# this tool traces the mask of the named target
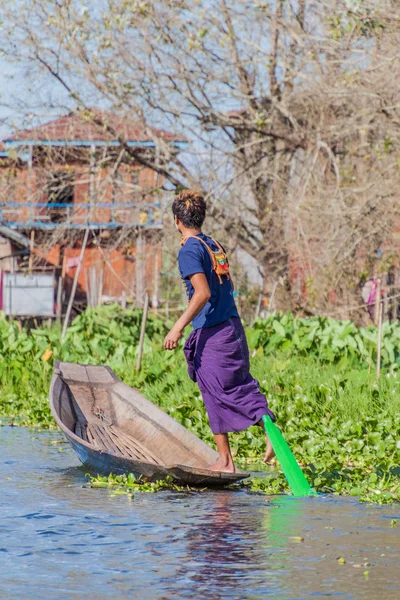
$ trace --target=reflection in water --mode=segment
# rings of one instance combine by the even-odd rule
[[[244,580],[253,581],[256,587],[248,590],[249,597],[255,597],[254,592],[258,589],[259,593],[272,593],[280,588],[279,572],[286,557],[280,550],[287,548],[288,536],[282,535],[287,527],[291,528],[291,521],[297,519],[301,510],[300,504],[292,508],[283,521],[280,511],[269,503],[264,496],[247,496],[247,502],[241,502],[237,493],[230,491],[220,491],[208,496],[206,502],[206,510],[200,519],[193,521],[187,534],[187,559],[190,567],[183,565],[180,571],[181,578],[189,569],[191,582],[203,597],[215,597],[215,582],[219,581],[223,588],[224,598],[238,593],[237,586]],[[193,564],[198,566],[195,572],[191,571]]]
[[[105,490],[82,489],[85,469],[72,466],[78,464],[75,456],[64,443],[60,453],[59,436],[53,433],[34,434],[28,430],[3,427],[0,431],[0,598],[59,600],[92,596],[99,600],[137,598],[141,600],[193,598],[254,599],[270,597],[276,599],[305,599],[337,596],[345,600],[367,598],[385,600],[400,597],[399,555],[400,551],[399,529],[390,527],[392,518],[400,520],[400,508],[359,505],[356,500],[331,497],[300,500],[282,496],[272,498],[229,490],[181,495],[171,493],[137,494],[131,502],[126,496],[113,496]],[[338,563],[338,556],[345,557],[345,564]],[[363,573],[367,569],[370,573],[368,582]]]

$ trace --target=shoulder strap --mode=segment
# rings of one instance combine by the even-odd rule
[[[216,270],[217,266],[216,259],[213,252],[206,242],[202,239],[199,237],[195,235],[190,235],[192,236],[187,236],[186,238],[182,238],[181,242],[181,246],[183,246],[189,238],[194,238],[201,242],[207,249],[209,253],[212,263],[213,270]],[[220,248],[218,244],[216,245]]]
[[[219,243],[219,242],[214,239],[215,238],[210,238],[217,247],[222,253],[226,254],[222,247]]]
[[[207,249],[212,263],[212,268],[219,280],[220,284],[224,283],[223,282],[222,275],[226,275],[229,280],[231,279],[229,273],[222,273],[218,270],[219,266],[215,254],[216,254],[204,240],[196,235],[191,235],[181,239],[181,246],[183,246],[189,238],[195,238],[201,242]],[[227,261],[226,253],[218,242],[212,238],[210,238],[217,247],[219,252],[223,254]]]

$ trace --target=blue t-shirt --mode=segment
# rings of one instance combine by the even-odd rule
[[[190,276],[199,273],[205,273],[210,288],[211,296],[208,302],[198,315],[194,318],[192,324],[194,329],[206,327],[211,327],[221,323],[232,317],[239,317],[233,296],[233,286],[231,281],[224,276],[222,285],[218,277],[213,270],[211,257],[207,249],[202,242],[193,238],[189,238],[180,250],[178,257],[180,275],[184,282],[189,300],[191,299],[194,293],[194,288],[190,281]],[[217,247],[209,237],[202,233],[197,236],[202,238],[210,247],[214,251],[218,251]]]

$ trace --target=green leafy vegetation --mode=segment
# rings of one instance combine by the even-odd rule
[[[88,487],[93,488],[105,488],[111,491],[113,495],[121,495],[125,494],[131,496],[136,492],[147,493],[154,493],[163,490],[167,490],[177,492],[188,492],[191,488],[179,486],[169,477],[162,481],[152,482],[147,481],[141,478],[136,478],[133,474],[123,475],[119,475],[111,474],[107,476],[92,476],[88,473]]]
[[[377,330],[374,326],[364,327],[358,327],[351,321],[338,321],[330,317],[315,317],[304,319],[296,318],[290,313],[273,314],[267,319],[255,322],[250,335],[253,346],[263,348],[265,355],[273,354],[280,350],[287,353],[317,358],[322,361],[337,363],[343,359],[347,359],[350,364],[366,366],[370,368],[372,364],[376,362],[377,338]],[[387,366],[395,364],[400,366],[400,326],[396,323],[384,322],[383,327],[382,352],[382,364]]]
[[[278,423],[296,457],[302,465],[311,484],[320,492],[359,496],[362,500],[382,503],[400,501],[400,373],[398,369],[398,349],[400,341],[400,326],[385,324],[383,368],[380,380],[376,381],[373,368],[375,331],[371,328],[357,328],[354,324],[319,318],[295,319],[290,315],[276,315],[258,323],[247,331],[252,353],[252,370],[278,419]],[[198,387],[188,378],[182,349],[169,354],[162,350],[162,340],[170,324],[152,315],[148,323],[142,371],[134,370],[141,315],[138,311],[125,311],[115,306],[103,306],[96,310],[89,310],[74,321],[61,345],[59,328],[21,331],[16,323],[0,318],[0,416],[15,424],[45,427],[53,426],[47,399],[54,359],[93,364],[107,363],[126,384],[139,389],[151,400],[209,444],[213,444],[213,438]],[[265,447],[265,439],[261,428],[254,427],[230,436],[237,465],[256,471]],[[253,478],[243,484],[248,490],[267,493],[288,492],[286,482],[277,467],[277,477]]]

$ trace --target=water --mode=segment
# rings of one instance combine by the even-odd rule
[[[331,497],[301,500],[281,496],[269,498],[240,491],[223,491],[183,494],[165,492],[154,494],[138,494],[131,500],[126,496],[113,496],[108,490],[83,488],[85,474],[72,451],[58,433],[37,433],[24,429],[4,427],[0,429],[1,472],[0,479],[0,598],[54,600],[79,598],[114,599],[136,598],[145,599],[207,598],[214,599],[314,599],[323,598],[387,600],[400,598],[400,506],[382,507],[361,505],[354,499]],[[397,527],[391,528],[391,519],[398,519]],[[339,564],[338,557],[343,557],[347,563]]]

